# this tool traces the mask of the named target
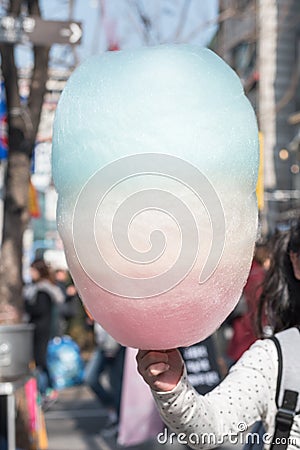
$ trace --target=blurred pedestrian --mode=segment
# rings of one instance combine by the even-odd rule
[[[64,296],[60,289],[54,284],[53,277],[49,268],[41,258],[32,262],[30,269],[32,283],[25,286],[23,292],[25,303],[25,310],[28,315],[28,321],[35,325],[34,333],[33,350],[37,373],[38,389],[43,396],[48,396],[52,394],[47,365],[47,348],[49,340],[57,334],[58,322],[58,308],[64,301]]]
[[[263,289],[258,309],[258,316],[257,320],[258,332],[261,336],[271,333],[276,333],[283,329],[299,325],[300,309],[300,218],[296,225],[289,230],[284,232],[277,232],[270,243],[271,253],[269,270],[267,271]]]
[[[77,315],[78,311],[78,304],[79,300],[77,295],[77,291],[72,281],[68,270],[61,268],[55,269],[55,283],[61,290],[64,296],[64,301],[59,307],[59,335],[69,334],[71,320]]]
[[[257,310],[266,270],[269,251],[267,245],[260,245],[256,245],[253,259],[248,278],[245,286],[243,290],[243,294],[237,306],[226,322],[230,324],[233,335],[228,344],[227,353],[228,361],[230,361],[229,366],[236,362],[249,347],[257,340],[256,325]]]
[[[124,357],[124,348],[97,323],[95,321],[94,326],[94,331],[96,347],[91,357],[86,366],[84,376],[84,381],[94,392],[106,410],[107,414],[106,432],[113,434],[117,433],[120,409],[121,393],[123,369]],[[103,379],[104,374],[106,377],[106,384]]]

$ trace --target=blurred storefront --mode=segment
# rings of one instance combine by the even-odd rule
[[[31,240],[29,260],[38,257],[43,257],[54,269],[59,268],[67,268],[62,242],[57,231],[56,216],[57,194],[54,187],[52,179],[51,159],[52,147],[52,128],[56,107],[58,100],[67,80],[70,75],[70,70],[66,71],[52,70],[47,85],[47,92],[45,98],[36,144],[33,157],[31,183],[36,198],[31,203],[31,217],[32,217],[27,235]],[[27,76],[24,72],[24,78],[26,81]]]

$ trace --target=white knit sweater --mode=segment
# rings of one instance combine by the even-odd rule
[[[278,366],[278,357],[275,345],[272,340],[257,340],[251,347],[232,368],[226,378],[212,391],[204,396],[199,395],[189,383],[185,371],[176,388],[169,392],[152,392],[163,420],[178,436],[172,435],[172,440],[187,444],[193,449],[210,448],[216,447],[225,442],[241,444],[250,439],[251,426],[258,420],[262,420],[266,430],[263,441],[264,447],[268,448],[274,432],[274,422],[277,409],[275,401]],[[288,450],[300,449],[300,415],[295,417],[290,436]],[[240,432],[246,430],[242,436]]]

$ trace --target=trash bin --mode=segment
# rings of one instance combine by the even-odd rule
[[[30,324],[14,324],[12,325],[0,325],[0,381],[13,381],[28,374],[30,370],[30,363],[33,359],[33,337],[34,325]]]

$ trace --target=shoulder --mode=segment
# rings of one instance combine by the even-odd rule
[[[276,346],[272,339],[264,339],[262,340],[257,340],[242,356],[236,364],[232,367],[231,371],[240,370],[244,370],[253,371],[260,374],[263,377],[269,382],[277,378],[278,368],[278,354]]]
[[[63,293],[59,287],[53,284],[47,280],[43,280],[37,284],[38,291],[42,292],[48,295],[53,302],[56,303],[63,303],[65,298]]]
[[[26,284],[23,288],[23,296],[25,300],[30,301],[35,298],[35,297],[37,293],[37,288],[36,284],[30,283],[31,284]]]
[[[272,339],[268,338],[264,339],[259,339],[252,344],[250,348],[246,351],[241,359],[244,358],[245,360],[249,359],[258,360],[262,357],[266,359],[276,361],[277,359],[277,353],[275,344]]]

